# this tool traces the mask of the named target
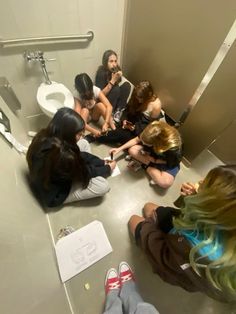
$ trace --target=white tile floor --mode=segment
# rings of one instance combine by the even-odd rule
[[[127,167],[127,162],[121,159],[118,164],[121,171],[121,175],[108,179],[112,190],[105,196],[103,200],[89,200],[77,203],[67,206],[60,210],[49,214],[51,225],[55,238],[61,228],[70,225],[77,229],[96,219],[102,222],[114,251],[103,259],[70,280],[66,284],[71,302],[75,313],[84,314],[97,314],[102,313],[104,302],[104,279],[106,270],[112,267],[117,267],[122,260],[127,261],[132,267],[135,272],[139,288],[144,300],[155,305],[161,314],[209,314],[223,314],[236,313],[236,309],[224,304],[219,303],[200,293],[191,294],[180,288],[172,286],[164,282],[156,275],[152,273],[151,267],[146,257],[130,237],[127,228],[127,223],[131,215],[136,213],[140,214],[144,204],[149,201],[164,205],[172,205],[173,201],[178,197],[181,183],[185,181],[197,181],[212,167],[220,162],[211,156],[208,161],[209,152],[204,152],[204,154],[193,164],[194,168],[187,168],[182,164],[181,169],[173,185],[168,191],[164,192],[157,188],[150,187],[145,173],[141,170],[136,173],[130,171]],[[108,156],[109,147],[102,145],[91,144],[93,153],[101,157]],[[90,289],[86,291],[84,284],[89,283]]]

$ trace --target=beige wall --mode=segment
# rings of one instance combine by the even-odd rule
[[[0,156],[1,172],[0,189],[1,193],[0,208],[1,215],[0,226],[0,296],[0,312],[10,314],[27,314],[55,313],[60,314],[70,313],[68,304],[58,274],[49,230],[46,217],[41,208],[30,192],[25,178],[26,168],[25,156],[18,153],[12,148],[8,144],[0,135],[0,148],[1,152]],[[0,97],[0,107],[11,121],[12,134],[23,143],[27,140],[23,128],[18,120],[12,113]]]
[[[176,121],[178,121],[202,80],[236,18],[236,2],[232,0],[226,2],[217,0],[181,1],[161,0],[152,0],[147,2],[140,0],[129,0],[127,10],[125,39],[123,48],[124,66],[128,78],[134,83],[140,80],[147,79],[151,81],[161,100],[167,113]],[[186,156],[190,161],[218,135],[219,127],[215,126],[216,120],[212,119],[211,113],[218,114],[218,118],[222,121],[222,111],[228,112],[228,116],[221,128],[223,128],[227,122],[235,113],[229,109],[225,110],[225,106],[233,107],[225,101],[223,95],[233,91],[226,85],[226,74],[221,79],[222,84],[215,88],[220,88],[222,97],[218,100],[214,98],[209,99],[216,110],[207,107],[208,103],[202,105],[204,117],[201,121],[201,116],[195,116],[194,111],[197,110],[198,104],[192,114],[191,122],[187,120],[188,126],[183,126],[183,136],[186,143],[185,148]],[[205,117],[206,121],[202,130],[197,127],[202,124]],[[231,67],[235,69],[235,58],[231,63]],[[230,72],[230,80],[235,76]],[[209,135],[210,131],[214,133],[213,137]],[[214,126],[209,132],[209,125]],[[199,142],[204,143],[197,147]],[[232,93],[229,97],[234,98]],[[208,93],[207,89],[204,94]]]
[[[36,46],[34,50],[44,50],[46,58],[56,58],[56,61],[47,63],[47,68],[49,73],[50,79],[65,84],[69,89],[73,90],[73,82],[75,75],[81,72],[86,72],[93,77],[97,68],[101,63],[102,53],[107,49],[112,48],[120,54],[123,20],[124,0],[115,0],[111,1],[107,0],[72,0],[68,1],[62,0],[23,1],[10,0],[7,2],[1,1],[0,6],[0,37],[4,39],[45,36],[83,34],[90,30],[94,31],[94,40],[87,45],[81,44],[74,44]],[[35,115],[41,112],[36,102],[36,92],[39,85],[44,79],[39,65],[31,64],[25,64],[23,57],[23,51],[30,48],[10,48],[0,49],[0,60],[1,76],[6,76],[11,84],[22,105],[22,110],[18,113],[21,118]],[[41,120],[31,118],[29,126],[32,129],[41,124]]]

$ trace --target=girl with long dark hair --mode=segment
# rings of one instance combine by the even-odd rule
[[[98,69],[96,74],[95,83],[103,92],[106,96],[112,105],[114,118],[117,122],[118,121],[122,112],[126,107],[128,97],[130,93],[131,87],[130,83],[126,81],[121,84],[122,74],[121,68],[118,63],[118,58],[116,52],[112,50],[106,50],[103,55],[102,60],[102,65]]]
[[[154,93],[152,85],[149,81],[142,81],[137,84],[134,90],[130,100],[125,111],[122,116],[120,125],[114,130],[109,131],[106,135],[95,137],[91,135],[86,136],[89,142],[96,141],[100,143],[117,144],[123,144],[139,135],[150,122],[164,118],[163,110],[161,108],[161,104],[160,100]]]
[[[90,198],[103,195],[109,191],[109,187],[105,178],[110,175],[115,166],[114,162],[108,163],[93,155],[88,152],[82,152],[77,144],[81,137],[84,131],[85,125],[84,121],[79,114],[69,108],[60,108],[57,112],[45,130],[43,129],[37,133],[28,149],[27,158],[29,169],[30,180],[35,193],[43,205],[50,207],[58,206],[64,203]]]
[[[74,96],[75,100],[75,111],[81,115],[85,122],[85,129],[93,134],[93,136],[97,137],[104,133],[108,132],[108,128],[115,129],[115,125],[112,116],[111,117],[112,111],[112,107],[109,101],[99,87],[94,86],[92,81],[90,77],[85,73],[80,73],[75,78],[75,86],[76,92]],[[104,121],[101,130],[89,125],[90,120],[97,122],[102,115]]]

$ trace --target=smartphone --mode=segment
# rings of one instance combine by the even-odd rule
[[[115,73],[119,71],[119,68],[118,67],[114,67],[113,69],[112,67],[110,71],[113,73]]]

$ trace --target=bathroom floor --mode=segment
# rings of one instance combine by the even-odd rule
[[[54,238],[56,239],[60,229],[66,225],[70,225],[77,229],[95,220],[101,221],[104,227],[113,249],[113,252],[92,266],[65,283],[71,303],[75,314],[98,314],[102,313],[105,299],[104,290],[104,280],[106,271],[112,267],[118,267],[119,263],[124,260],[128,262],[135,272],[137,284],[144,300],[155,305],[161,314],[202,314],[213,313],[215,314],[236,313],[235,309],[228,305],[217,302],[200,293],[191,294],[178,287],[172,286],[162,281],[157,275],[152,273],[151,267],[146,257],[142,252],[140,248],[136,246],[133,240],[128,233],[127,223],[131,214],[141,214],[142,208],[146,202],[151,201],[158,204],[167,205],[172,205],[173,201],[178,197],[181,183],[185,181],[198,181],[210,168],[220,163],[207,152],[206,152],[198,158],[191,168],[187,168],[182,164],[181,169],[172,187],[165,194],[161,189],[150,187],[145,173],[141,170],[135,173],[131,171],[127,168],[127,162],[121,157],[118,163],[121,173],[119,176],[108,178],[112,190],[101,200],[96,199],[83,201],[66,206],[59,211],[48,214]],[[109,147],[102,145],[92,144],[92,152],[101,157],[108,157]],[[90,287],[87,291],[85,287],[85,283],[89,283]],[[205,166],[201,166],[203,162]]]

